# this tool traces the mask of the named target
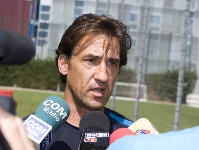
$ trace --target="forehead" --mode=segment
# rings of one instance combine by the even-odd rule
[[[120,47],[119,40],[115,37],[110,37],[112,38],[105,36],[107,35],[101,34],[90,34],[92,35],[87,35],[82,38],[77,44],[74,49],[73,52],[74,55],[78,55],[80,53],[84,51],[94,52],[96,53],[100,53],[102,50],[108,54],[119,55]]]

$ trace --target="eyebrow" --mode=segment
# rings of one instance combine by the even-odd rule
[[[110,58],[110,60],[116,62],[116,63],[120,63],[120,59],[116,58]]]
[[[88,55],[83,56],[83,58],[100,58],[101,56],[96,55],[92,54],[88,54]],[[112,57],[108,58],[108,59],[117,63],[120,63],[120,59],[116,58],[113,58]]]
[[[83,56],[85,58],[100,58],[102,56],[95,55],[90,53],[90,54]]]

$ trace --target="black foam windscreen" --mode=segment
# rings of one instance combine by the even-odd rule
[[[23,64],[27,62],[32,59],[35,55],[35,50],[33,42],[25,36],[18,33],[7,30],[2,30],[1,28],[0,33],[0,64]]]
[[[80,128],[80,139],[79,150],[106,150],[109,144],[109,133],[110,123],[108,118],[104,113],[97,111],[91,111],[87,113],[81,118],[79,126]]]
[[[98,111],[91,111],[87,113],[81,118],[79,128],[80,126],[80,135],[81,135],[84,129],[92,129],[97,130],[103,132],[107,132],[107,133],[109,132],[110,124],[108,117],[103,113]]]

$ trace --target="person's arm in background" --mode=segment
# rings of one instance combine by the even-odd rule
[[[4,137],[7,141],[12,150],[35,150],[35,149],[32,142],[30,141],[28,137],[25,129],[22,123],[22,119],[9,113],[8,113],[1,108],[0,109],[0,131]]]

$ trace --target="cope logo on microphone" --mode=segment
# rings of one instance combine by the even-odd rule
[[[142,134],[150,134],[150,130],[140,129],[138,129],[135,133],[135,135]]]
[[[46,102],[45,100],[43,104],[44,106],[43,111],[50,115],[54,118],[55,118],[56,121],[60,121],[60,119],[65,119],[67,116],[68,115],[67,112],[65,112],[64,108],[60,106],[61,105],[52,101],[54,100],[46,100]]]
[[[84,142],[97,142],[97,138],[95,137],[85,137],[84,140]]]
[[[28,137],[37,143],[40,143],[50,132],[50,135],[51,135],[50,131],[51,133],[52,128],[51,126],[40,119],[33,115],[30,115],[25,121],[23,124],[26,129]]]

